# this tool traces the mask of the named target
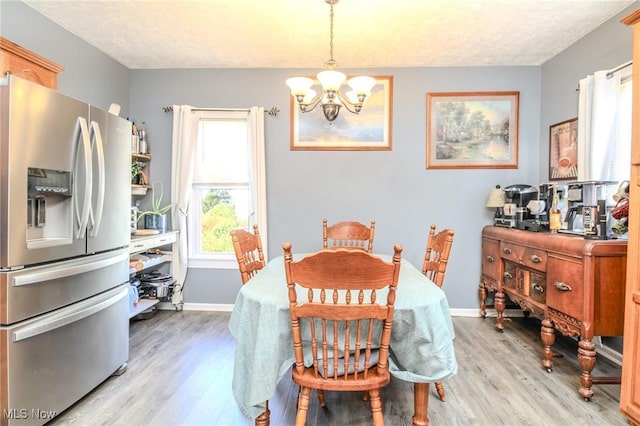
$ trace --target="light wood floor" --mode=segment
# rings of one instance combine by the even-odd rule
[[[130,357],[127,372],[118,377],[111,377],[83,399],[52,421],[51,425],[226,425],[233,426],[254,424],[240,413],[232,396],[231,387],[235,344],[227,326],[230,313],[182,311],[161,311],[152,319],[131,322]],[[554,351],[559,357],[554,358],[555,368],[550,374],[542,367],[538,319],[515,318],[506,322],[504,334],[493,331],[494,319],[455,317],[453,321],[456,329],[455,349],[459,367],[458,375],[446,382],[447,399],[444,404],[438,400],[432,387],[428,413],[431,425],[628,425],[627,420],[618,412],[620,385],[595,385],[593,401],[586,402],[578,396],[579,370],[576,358],[577,344],[572,339],[558,338]],[[307,425],[371,425],[370,409],[359,393],[328,393],[326,408],[321,410],[314,395],[308,417]],[[410,425],[413,411],[412,385],[393,378],[382,394],[385,421],[388,426]],[[295,417],[295,396],[298,390],[285,375],[270,403],[272,426],[292,425]],[[620,375],[618,367],[600,357],[593,375]]]

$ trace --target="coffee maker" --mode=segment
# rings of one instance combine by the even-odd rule
[[[536,188],[530,185],[524,184],[515,184],[506,187],[504,190],[506,199],[504,204],[502,217],[494,220],[495,225],[499,226],[523,229],[527,228],[527,221],[533,218],[527,208],[529,201],[537,199],[538,192]]]
[[[608,239],[611,234],[611,230],[610,217],[609,213],[613,206],[607,204],[612,198],[617,182],[611,181],[584,181],[580,182],[573,182],[567,185],[567,198],[568,206],[564,221],[566,225],[560,232],[583,236],[592,239]]]
[[[566,202],[565,200],[566,188],[567,186],[555,183],[541,183],[539,187],[537,200],[531,200],[527,206],[529,210],[530,214],[533,218],[526,221],[525,225],[527,230],[539,232],[544,232],[549,231],[549,214],[553,201],[554,187],[558,194],[559,202],[558,209],[564,210]]]

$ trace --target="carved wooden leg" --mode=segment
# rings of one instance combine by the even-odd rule
[[[439,381],[434,383],[436,384],[435,385],[436,391],[439,397],[442,402],[445,402],[445,392],[443,384]]]
[[[428,426],[429,421],[427,415],[428,407],[429,387],[429,383],[414,383],[414,414],[412,418],[412,426]]]
[[[497,321],[495,327],[498,331],[502,332],[504,329],[504,322],[503,315],[506,305],[505,294],[500,290],[495,293],[495,306],[497,313]]]
[[[310,396],[311,388],[307,387],[302,387],[301,391],[299,395],[298,406],[296,417],[295,426],[305,426]]]
[[[479,287],[480,309],[480,315],[483,319],[486,318],[486,305],[487,293],[488,293],[484,285],[484,281],[481,281]]]
[[[268,407],[268,401],[267,399],[265,406],[265,411],[261,414],[255,419],[255,426],[269,426],[270,422],[270,411]]]
[[[584,339],[579,341],[578,346],[578,361],[583,371],[581,375],[579,393],[588,402],[593,396],[591,372],[595,365],[596,359],[595,344],[589,339]]]
[[[374,426],[384,426],[384,421],[382,411],[382,406],[380,396],[380,389],[375,389],[370,391],[369,390],[370,401],[372,412],[373,418],[373,422]]]
[[[542,365],[550,372],[552,371],[553,365],[552,357],[553,357],[552,349],[551,349],[555,342],[555,330],[553,324],[550,320],[545,318],[542,322],[540,334],[543,345],[543,353],[544,357]]]

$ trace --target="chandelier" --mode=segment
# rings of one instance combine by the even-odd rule
[[[333,30],[334,16],[333,7],[340,0],[325,0],[330,6],[330,58],[325,64],[327,70],[317,73],[317,79],[322,87],[322,93],[318,93],[311,88],[315,82],[311,79],[306,77],[292,77],[287,79],[286,83],[289,87],[292,95],[298,103],[300,112],[304,113],[312,111],[321,104],[324,115],[330,124],[336,119],[343,105],[351,113],[357,114],[361,111],[363,104],[371,94],[371,90],[375,83],[375,79],[368,76],[360,76],[352,78],[347,82],[352,89],[343,95],[340,89],[346,78],[345,74],[336,70],[337,65],[333,53],[333,43],[334,35]]]

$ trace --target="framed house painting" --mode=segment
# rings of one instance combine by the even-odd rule
[[[578,121],[577,117],[550,126],[549,147],[549,180],[568,180],[577,179],[577,143]]]
[[[392,150],[392,118],[393,76],[373,76],[376,81],[370,96],[358,114],[351,113],[343,105],[338,116],[333,122],[328,122],[322,111],[322,106],[318,105],[314,110],[305,113],[301,113],[295,99],[290,95],[290,109],[291,113],[290,128],[290,150]],[[317,85],[312,87],[318,94],[323,90],[316,80]]]
[[[511,92],[452,92],[427,94],[427,154],[426,169],[518,168],[518,131],[519,109],[519,91]]]

